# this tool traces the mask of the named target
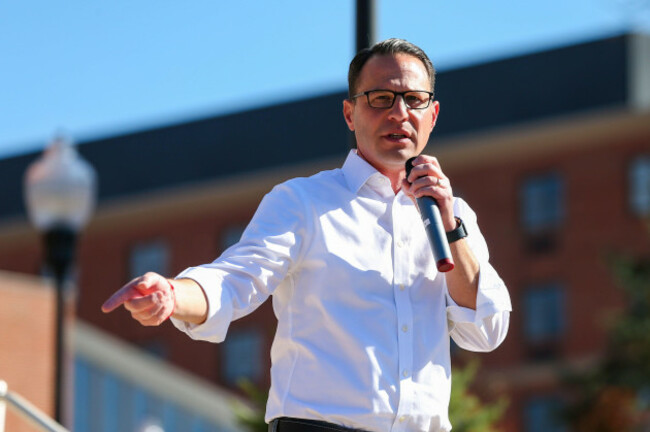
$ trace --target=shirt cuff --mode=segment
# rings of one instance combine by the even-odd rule
[[[505,311],[511,311],[512,309],[510,298],[504,283],[490,264],[481,267],[479,274],[479,278],[477,298],[477,306],[476,310],[460,306],[448,294],[448,302],[447,311],[450,321],[457,323],[472,323],[480,326],[484,319]]]
[[[200,267],[193,267],[185,270],[178,275],[175,279],[192,279],[200,286],[205,295],[208,306],[208,311],[206,321],[201,324],[195,324],[172,318],[170,319],[174,326],[187,334],[193,339],[198,340],[204,340],[217,343],[225,340],[226,334],[232,318],[233,312],[231,297],[227,290],[223,289],[222,283],[222,279],[215,269]]]

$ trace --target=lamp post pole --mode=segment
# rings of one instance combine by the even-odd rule
[[[363,49],[369,47],[375,43],[375,0],[357,0],[356,5],[356,51],[357,53]]]
[[[375,0],[356,0],[355,15],[355,55],[363,49],[368,48],[375,43],[375,14]],[[350,148],[356,148],[357,145],[355,135],[354,133],[349,133],[349,142]]]
[[[55,361],[55,369],[54,392],[55,398],[54,417],[56,421],[62,424],[64,416],[63,409],[63,402],[64,394],[63,390],[65,362],[65,348],[66,344],[64,328],[66,288],[66,277],[74,259],[74,252],[77,235],[73,230],[64,226],[51,228],[43,234],[46,258],[46,262],[54,275],[56,293],[56,306]]]
[[[66,280],[74,259],[75,246],[77,234],[87,222],[94,208],[96,191],[96,176],[93,168],[81,158],[67,140],[57,137],[40,158],[30,165],[25,174],[24,188],[26,205],[29,217],[33,225],[43,234],[45,262],[54,276],[56,293],[55,328],[54,419],[62,425],[65,418],[64,395],[66,362],[65,314],[66,302]]]

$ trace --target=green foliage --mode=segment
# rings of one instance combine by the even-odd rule
[[[479,366],[477,361],[471,361],[463,369],[453,368],[452,377],[452,385],[449,409],[449,416],[454,432],[498,432],[495,425],[502,416],[507,406],[507,401],[503,399],[491,404],[485,404],[476,396],[470,392],[470,387],[476,375]]]
[[[266,401],[268,397],[268,392],[263,391],[256,387],[253,383],[248,380],[241,380],[238,384],[240,388],[253,405],[253,409],[247,409],[235,408],[234,412],[240,424],[247,428],[250,432],[268,432],[268,426],[265,422],[264,417],[264,409]]]
[[[650,260],[635,260],[619,258],[614,261],[613,272],[625,295],[625,309],[612,321],[608,331],[608,345],[603,359],[593,370],[568,376],[566,383],[573,397],[566,410],[566,416],[574,431],[583,432],[624,432],[641,430],[642,423],[647,425],[650,413],[646,398],[650,387]]]
[[[650,384],[650,261],[635,261],[619,259],[614,266],[615,273],[624,290],[627,301],[626,310],[615,322],[610,332],[610,345],[605,372],[612,383],[618,385],[641,391]]]

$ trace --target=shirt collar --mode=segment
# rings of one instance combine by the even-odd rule
[[[385,177],[380,173],[366,161],[358,155],[355,149],[351,149],[342,168],[349,189],[355,193],[358,193],[361,187],[368,182],[368,180],[374,177]]]

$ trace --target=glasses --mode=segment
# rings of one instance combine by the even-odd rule
[[[388,109],[393,106],[397,96],[401,96],[409,109],[424,109],[428,107],[433,97],[433,93],[426,91],[416,91],[396,92],[389,90],[378,89],[380,90],[370,90],[351,96],[352,99],[365,95],[369,106],[375,108],[384,109]]]

